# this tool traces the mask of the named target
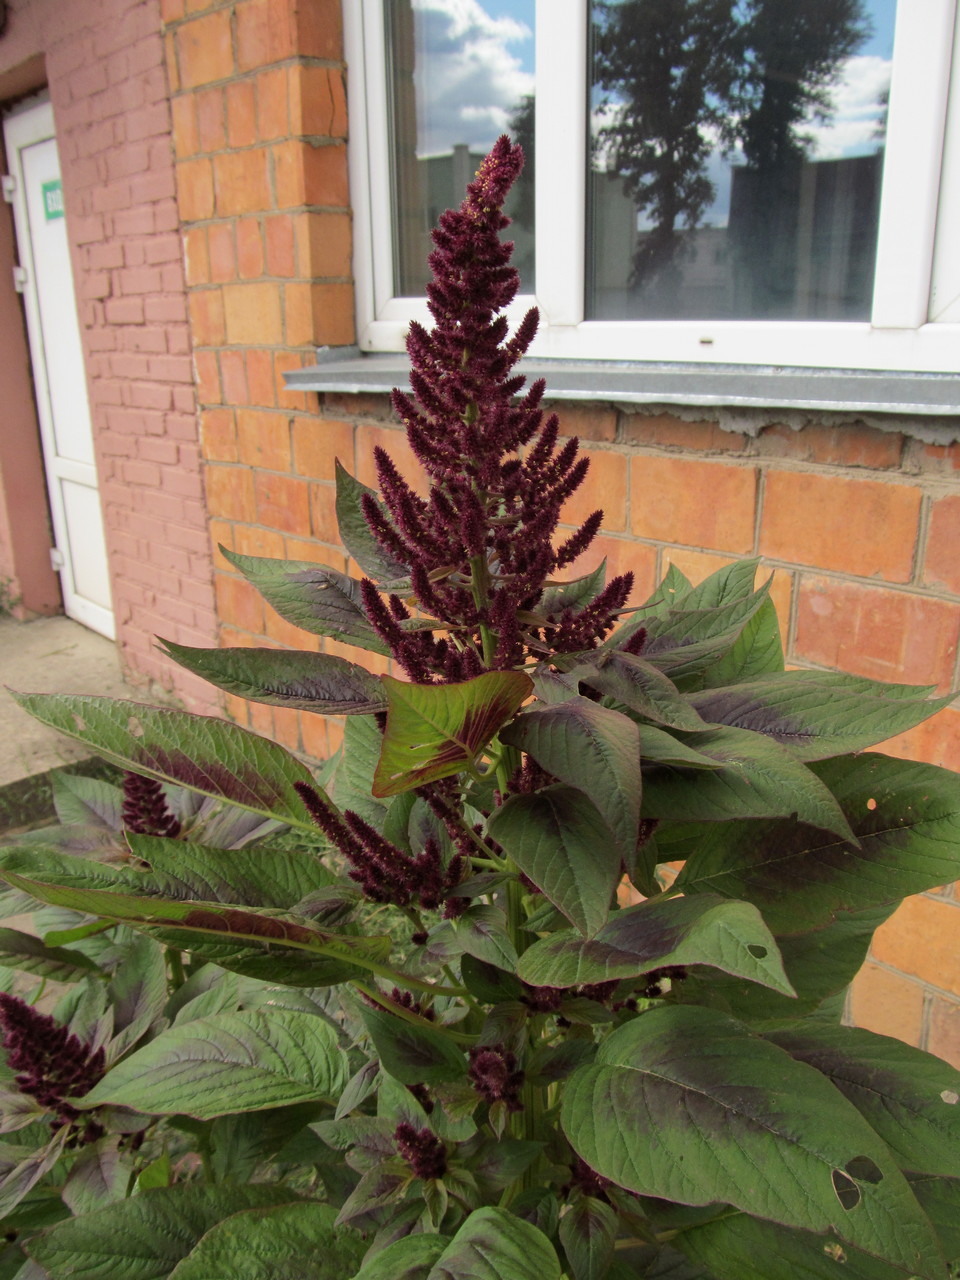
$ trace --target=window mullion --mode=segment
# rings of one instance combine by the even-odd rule
[[[579,325],[584,314],[586,171],[587,0],[538,0],[536,35],[536,262],[537,300],[547,325]]]
[[[898,7],[878,241],[872,323],[875,328],[918,328],[926,322],[929,304],[938,199],[956,5],[955,0],[903,0]]]

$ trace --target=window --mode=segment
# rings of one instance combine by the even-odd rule
[[[516,303],[518,315],[535,300],[543,321],[533,355],[573,359],[956,372],[960,358],[960,52],[954,58],[956,0],[456,0],[351,0],[346,5],[359,340],[366,351],[400,351],[409,319],[428,315],[422,297],[429,229],[440,210],[457,200],[487,145],[504,129],[523,142],[532,160],[510,208],[524,295]]]

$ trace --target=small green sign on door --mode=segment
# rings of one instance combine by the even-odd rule
[[[46,222],[65,217],[62,187],[62,182],[59,178],[42,184],[42,194]]]

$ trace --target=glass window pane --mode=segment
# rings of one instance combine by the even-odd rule
[[[586,315],[594,319],[869,319],[871,303],[896,0],[592,0],[590,26],[591,92]]]
[[[458,205],[481,160],[500,134],[506,132],[523,145],[527,160],[523,174],[514,187],[504,209],[514,222],[505,234],[516,242],[514,264],[520,271],[523,292],[534,292],[533,203],[534,74],[534,0],[384,0],[390,78],[391,152],[393,169],[395,290],[399,296],[422,296],[428,276],[426,257],[432,247],[428,234],[444,209]]]

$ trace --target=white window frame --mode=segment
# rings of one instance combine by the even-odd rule
[[[541,310],[541,328],[530,355],[549,358],[955,373],[960,371],[960,26],[957,20],[958,0],[899,0],[879,220],[874,298],[870,321],[604,321],[584,320],[588,0],[537,0],[536,219],[537,295],[518,297],[512,309],[518,318],[534,301]],[[353,208],[358,345],[365,352],[401,351],[410,319],[430,320],[424,298],[394,297],[386,47],[382,0],[343,0],[350,114],[350,172]]]

